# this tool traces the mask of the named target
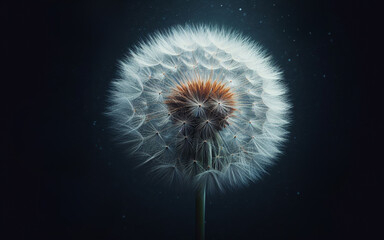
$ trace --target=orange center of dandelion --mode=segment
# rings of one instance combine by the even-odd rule
[[[172,121],[177,124],[189,125],[183,129],[182,135],[193,135],[200,138],[210,138],[214,133],[223,129],[229,124],[228,119],[235,110],[235,104],[234,95],[229,87],[217,80],[212,80],[210,76],[207,81],[196,76],[196,79],[193,79],[180,84],[175,87],[165,101],[172,116]]]

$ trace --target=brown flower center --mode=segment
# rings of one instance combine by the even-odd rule
[[[223,129],[228,125],[228,117],[230,117],[235,110],[235,104],[234,95],[225,84],[216,80],[213,81],[210,76],[206,81],[197,76],[196,78],[180,84],[175,87],[165,101],[172,115],[172,119],[175,124],[183,123],[187,123],[188,127],[184,128],[183,133],[185,135],[191,135],[205,139],[211,137],[214,133]]]

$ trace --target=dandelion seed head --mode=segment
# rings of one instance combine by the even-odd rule
[[[259,45],[239,33],[222,28],[200,25],[202,26],[178,26],[163,32],[155,33],[135,47],[126,58],[121,61],[119,78],[113,81],[110,93],[108,113],[113,121],[112,125],[120,142],[126,145],[139,156],[139,165],[147,165],[152,168],[151,173],[160,179],[170,182],[190,183],[197,187],[203,186],[211,190],[221,190],[243,186],[262,177],[281,151],[281,147],[286,138],[290,104],[286,96],[287,89],[282,81],[281,71],[272,63],[271,59]]]

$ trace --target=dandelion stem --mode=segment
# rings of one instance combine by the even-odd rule
[[[196,240],[204,240],[205,238],[205,199],[206,191],[205,186],[199,188],[196,192],[196,198],[195,221],[196,219],[195,226],[195,232]]]

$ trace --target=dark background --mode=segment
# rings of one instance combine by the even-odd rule
[[[206,211],[206,239],[370,239],[380,232],[383,222],[383,189],[379,180],[383,171],[380,165],[382,140],[379,133],[383,128],[382,115],[382,93],[375,74],[383,63],[373,58],[376,54],[369,49],[377,43],[371,39],[381,31],[373,25],[374,7],[365,2],[320,0],[310,1],[212,1],[185,1],[96,1],[68,3],[37,2],[9,4],[1,3],[2,32],[1,47],[7,61],[4,71],[10,74],[2,80],[2,95],[5,114],[2,137],[5,149],[1,170],[2,182],[2,239],[193,239],[194,225],[194,196],[190,189],[178,190],[157,184],[144,169],[133,169],[132,162],[114,142],[108,128],[108,120],[104,115],[109,84],[116,75],[117,63],[133,45],[153,31],[184,23],[212,23],[235,28],[263,45],[283,69],[293,105],[291,134],[279,161],[262,180],[238,191],[208,196]]]

